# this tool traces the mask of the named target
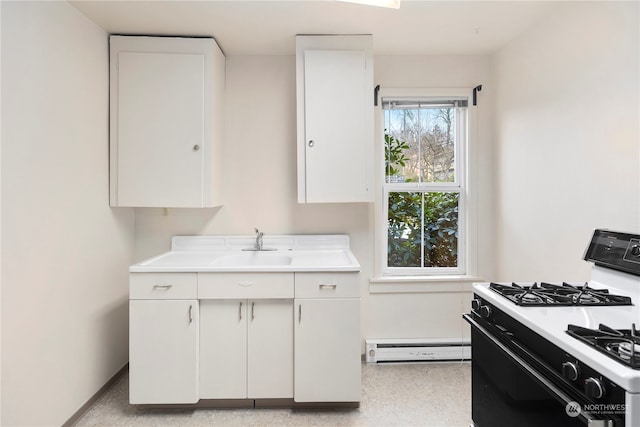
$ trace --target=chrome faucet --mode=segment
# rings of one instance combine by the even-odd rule
[[[257,228],[254,228],[256,235],[255,250],[258,251],[262,251],[263,249],[263,240],[264,232],[260,232]]]
[[[246,251],[275,251],[278,249],[274,248],[267,248],[263,247],[263,239],[264,233],[260,231],[256,228],[254,228],[254,229],[256,233],[256,238],[254,246],[249,248],[244,248],[241,250]]]

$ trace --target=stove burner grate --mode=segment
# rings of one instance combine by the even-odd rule
[[[634,369],[640,369],[640,331],[636,330],[635,324],[628,330],[623,329],[619,330],[613,329],[601,323],[598,329],[591,329],[569,324],[567,332],[570,335],[597,350],[618,361]]]
[[[592,288],[586,283],[583,285],[574,285],[563,282],[561,286],[544,282],[536,283],[529,285],[520,285],[516,283],[509,285],[504,285],[496,283],[490,283],[490,289],[505,297],[518,305],[525,306],[571,306],[573,305],[592,306],[632,305],[631,297],[610,294],[607,289],[596,289]]]

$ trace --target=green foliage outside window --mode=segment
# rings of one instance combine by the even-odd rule
[[[399,174],[399,170],[398,167],[404,167],[408,158],[404,151],[409,149],[409,145],[405,142],[392,136],[385,132],[385,170],[387,176],[394,176]]]

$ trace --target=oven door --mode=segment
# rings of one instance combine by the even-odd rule
[[[586,402],[582,401],[579,395],[569,395],[533,366],[498,339],[489,331],[470,316],[465,314],[464,318],[471,325],[472,353],[472,419],[475,427],[516,426],[521,427],[559,426],[566,427],[579,426],[602,427],[623,427],[625,423],[618,418],[604,418],[580,411]]]

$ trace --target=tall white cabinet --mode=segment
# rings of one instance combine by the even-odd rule
[[[209,207],[222,205],[222,153],[225,58],[213,38],[197,38],[110,36],[110,202],[112,206],[156,207]]]
[[[373,120],[373,76],[372,37],[368,35],[356,36],[298,36],[296,48],[298,169],[298,202],[303,203],[370,202],[374,201],[373,176],[374,159]]]

